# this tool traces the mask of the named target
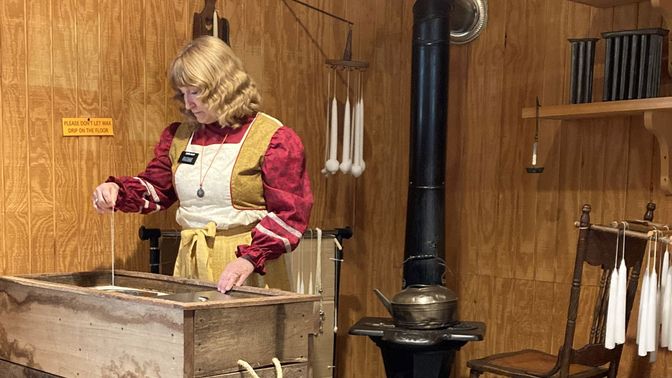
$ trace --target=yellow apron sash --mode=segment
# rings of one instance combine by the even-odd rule
[[[207,225],[205,229],[186,229],[181,232],[180,246],[174,269],[174,275],[177,276],[192,278],[209,281],[213,281],[212,272],[209,266],[209,259],[208,242],[213,243],[213,239],[216,235],[216,225],[212,222]]]
[[[220,276],[226,265],[237,258],[235,252],[238,245],[249,245],[251,241],[251,229],[255,226],[241,227],[230,230],[217,230],[214,222],[209,222],[204,229],[188,229],[182,230],[179,250],[174,269],[174,276],[197,279],[212,282],[218,282]],[[246,285],[261,287],[267,287],[285,290],[290,290],[288,275],[283,256],[278,259],[266,262],[266,275],[262,276],[254,272],[247,280]]]

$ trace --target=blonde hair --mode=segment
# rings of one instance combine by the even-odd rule
[[[253,80],[244,69],[242,62],[234,53],[230,47],[220,39],[210,36],[203,36],[190,41],[177,55],[172,62],[169,72],[169,79],[173,88],[176,92],[175,99],[182,102],[181,112],[185,115],[187,123],[199,124],[192,113],[184,108],[183,96],[179,87],[195,87],[199,89],[198,97],[209,109],[217,114],[220,125],[237,127],[247,117],[253,115],[259,111],[261,106],[261,97]]]

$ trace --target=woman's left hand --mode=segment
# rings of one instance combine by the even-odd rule
[[[224,293],[230,290],[235,286],[241,286],[250,274],[254,271],[254,267],[251,262],[246,259],[240,257],[227,265],[221,275],[217,287],[218,291]]]

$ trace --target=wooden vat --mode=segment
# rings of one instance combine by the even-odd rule
[[[93,287],[112,284],[109,271],[60,274],[51,274],[14,277],[0,277],[0,358],[10,363],[59,376],[74,377],[114,376],[145,377],[211,377],[242,376],[237,361],[243,359],[256,369],[272,366],[272,358],[276,356],[287,371],[310,375],[307,369],[309,337],[317,332],[319,314],[313,310],[318,297],[276,290],[241,287],[226,295],[217,292],[214,284],[153,274],[122,271],[115,271],[115,285],[158,292],[167,294],[151,297],[98,290]]]

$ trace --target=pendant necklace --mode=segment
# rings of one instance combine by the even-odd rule
[[[225,134],[222,141],[220,145],[207,168],[204,175],[202,170],[203,166],[203,161],[205,145],[202,146],[201,160],[199,176],[200,180],[199,184],[199,188],[195,194],[200,198],[204,198],[205,192],[203,189],[203,183],[218,154],[220,151],[227,138],[228,134]]]

